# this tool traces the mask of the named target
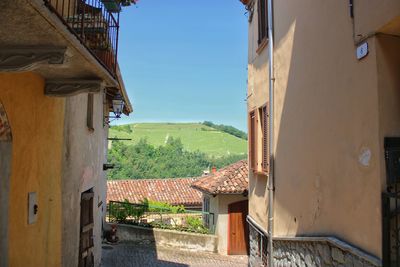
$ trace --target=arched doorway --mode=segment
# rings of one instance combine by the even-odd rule
[[[12,136],[11,129],[5,109],[3,105],[0,100],[0,209],[2,212],[2,216],[0,216],[0,255],[2,255],[0,258],[0,266],[8,266],[8,222],[9,200],[9,195],[10,177],[11,169],[12,147]]]

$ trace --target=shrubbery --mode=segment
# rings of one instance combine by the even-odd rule
[[[242,139],[247,140],[248,138],[247,134],[244,132],[232,126],[229,126],[221,124],[218,125],[213,123],[213,122],[208,121],[204,121],[202,124],[215,129],[232,135]]]
[[[163,215],[174,214],[185,214],[187,210],[182,206],[175,206],[168,203],[148,200],[149,199],[144,199],[141,204],[130,204],[127,199],[123,202],[110,202],[108,206],[108,217],[109,221],[145,227],[174,230],[205,234],[209,234],[209,229],[205,227],[201,218],[194,216],[186,216],[183,224],[175,224],[167,223],[163,221]],[[157,212],[159,215],[158,219],[148,223],[146,217]]]

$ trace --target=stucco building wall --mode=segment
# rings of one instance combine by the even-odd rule
[[[215,233],[218,237],[218,253],[223,255],[227,255],[228,243],[228,236],[229,222],[228,205],[230,204],[248,199],[242,195],[238,195],[234,194],[230,195],[226,195],[220,194],[222,195],[216,195],[215,197],[207,195],[206,196],[210,198],[210,213],[215,213],[214,221]]]
[[[6,111],[12,131],[13,140],[9,198],[8,237],[8,258],[9,266],[60,266],[61,250],[61,174],[62,160],[61,156],[64,124],[64,107],[65,103],[64,99],[50,98],[43,95],[44,81],[40,76],[30,73],[23,73],[19,74],[0,74],[0,99]],[[28,205],[27,201],[29,192],[36,192],[38,200],[38,215],[36,223],[28,225]]]
[[[385,179],[385,168],[383,156],[383,137],[400,133],[399,116],[398,79],[395,74],[399,66],[398,57],[392,57],[399,45],[393,38],[378,35],[368,38],[369,53],[366,58],[357,61],[353,33],[353,22],[357,24],[356,31],[366,33],[377,31],[387,23],[388,17],[383,18],[381,14],[390,14],[392,20],[400,11],[396,1],[372,1],[355,3],[355,19],[351,19],[347,2],[324,1],[316,2],[310,1],[296,2],[286,0],[274,1],[275,73],[275,189],[274,236],[322,235],[335,236],[379,257],[381,256],[381,200],[380,196]],[[248,111],[253,110],[268,101],[268,66],[267,47],[257,55],[257,6],[249,30],[249,58]],[[268,194],[266,189],[267,177],[250,173],[250,216],[267,230]],[[379,10],[370,16],[366,16],[373,10]],[[375,9],[370,6],[380,5]]]
[[[93,208],[94,226],[94,250],[95,266],[100,265],[101,249],[101,243],[103,216],[106,210],[105,191],[106,193],[106,182],[105,173],[103,170],[103,163],[107,162],[105,157],[106,153],[106,149],[108,126],[103,127],[103,93],[94,94],[94,110],[93,114],[94,130],[90,130],[87,126],[87,108],[88,94],[82,94],[68,98],[66,102],[65,135],[63,158],[64,161],[62,179],[63,235],[63,262],[64,266],[78,266],[80,231],[80,206],[81,194],[88,190],[93,190],[94,194],[94,204]]]

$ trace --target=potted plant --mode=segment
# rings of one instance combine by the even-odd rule
[[[132,4],[136,4],[138,0],[101,0],[105,7],[108,11],[113,13],[117,13],[121,11],[121,6],[129,6]]]

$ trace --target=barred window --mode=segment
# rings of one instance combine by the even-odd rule
[[[208,196],[204,196],[203,201],[203,213],[204,211],[203,218],[203,222],[205,226],[205,227],[209,228],[210,226],[210,214],[209,216],[210,208],[210,198]]]

